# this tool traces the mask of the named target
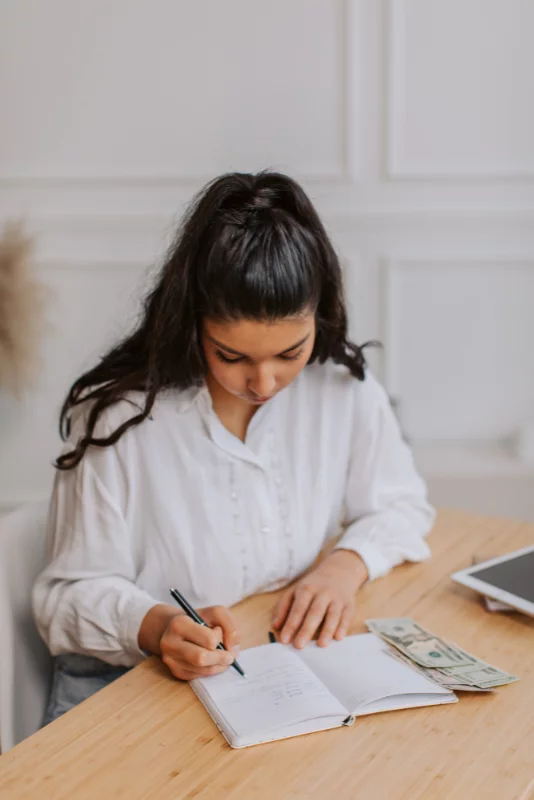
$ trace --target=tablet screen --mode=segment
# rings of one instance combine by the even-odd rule
[[[505,591],[531,602],[534,602],[534,550],[495,565],[470,571],[472,576]]]

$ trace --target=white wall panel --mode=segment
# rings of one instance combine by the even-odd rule
[[[391,261],[387,269],[385,284],[385,327],[386,383],[391,394],[400,398],[402,422],[407,435],[416,440],[462,440],[498,439],[510,436],[531,417],[534,406],[534,368],[531,355],[534,338],[534,254],[530,262],[478,260],[437,260],[435,256],[415,260]]]
[[[502,456],[499,439],[534,420],[530,307],[534,307],[534,49],[534,3],[530,0],[203,0],[5,0],[0,6],[0,221],[21,215],[36,235],[38,272],[56,294],[40,382],[20,405],[0,393],[0,506],[44,493],[53,474],[48,465],[57,452],[56,411],[71,380],[115,337],[131,314],[147,268],[158,262],[185,205],[206,180],[227,169],[252,170],[272,165],[300,178],[322,215],[344,262],[352,334],[357,341],[382,337],[386,349],[369,354],[372,365],[400,400],[400,419],[417,445],[427,476],[440,475],[446,445],[447,481],[469,468],[470,480],[506,474],[514,482],[530,469],[513,454]],[[502,361],[495,370],[490,348]],[[519,507],[510,491],[510,512]]]
[[[388,125],[389,171],[393,177],[440,177],[461,176],[534,178],[534,118],[531,101],[534,93],[534,3],[528,0],[389,0],[388,99]]]
[[[3,122],[0,131],[0,175],[17,177],[112,176],[211,176],[227,169],[254,170],[269,166],[289,168],[305,174],[337,176],[345,169],[345,4],[337,0],[270,0],[269,4],[240,0],[194,0],[94,0],[80,3],[67,0],[5,0],[1,10],[0,89]]]

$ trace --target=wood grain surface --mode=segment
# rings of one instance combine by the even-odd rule
[[[455,642],[484,659],[519,676],[521,681],[490,694],[461,695],[458,704],[385,713],[357,719],[353,726],[235,751],[228,746],[187,684],[176,682],[156,658],[151,658],[0,758],[0,800],[149,800],[229,800],[333,798],[337,800],[440,800],[446,798],[473,800],[534,800],[534,619],[518,614],[489,614],[476,594],[451,582],[449,573],[469,565],[475,556],[497,555],[534,543],[534,525],[441,510],[430,540],[434,558],[421,565],[402,565],[385,578],[365,586],[358,596],[351,633],[364,632],[364,618],[409,615],[436,633]],[[253,597],[235,608],[245,647],[267,642],[275,594]]]

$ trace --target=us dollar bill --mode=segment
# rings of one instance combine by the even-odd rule
[[[405,654],[413,661],[421,666],[428,668],[466,667],[476,664],[476,659],[453,645],[446,642],[420,626],[410,618],[387,618],[367,620],[365,622],[369,630],[373,632]]]
[[[482,689],[488,689],[518,681],[518,677],[482,661],[478,659],[478,663],[469,668],[446,668],[439,671],[446,677],[464,684],[478,687]]]
[[[467,683],[461,682],[459,678],[443,674],[440,670],[434,669],[426,669],[416,664],[410,659],[399,651],[395,649],[391,649],[389,653],[394,659],[408,666],[423,675],[428,679],[437,684],[453,691],[486,692],[492,692],[493,688],[490,687],[484,688]]]
[[[443,640],[420,626],[409,618],[385,618],[366,621],[368,628],[387,642],[395,647],[399,656],[407,663],[416,664],[425,675],[439,684],[455,690],[464,691],[489,691],[495,687],[518,681],[517,677],[481,660],[457,646]]]

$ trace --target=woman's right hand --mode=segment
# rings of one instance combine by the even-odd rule
[[[239,653],[239,634],[234,618],[227,608],[219,606],[206,607],[197,611],[210,627],[200,625],[182,613],[178,613],[169,620],[160,640],[159,647],[162,660],[177,679],[186,680],[217,674],[227,669],[232,663]],[[217,645],[222,642],[229,652],[217,649]]]

